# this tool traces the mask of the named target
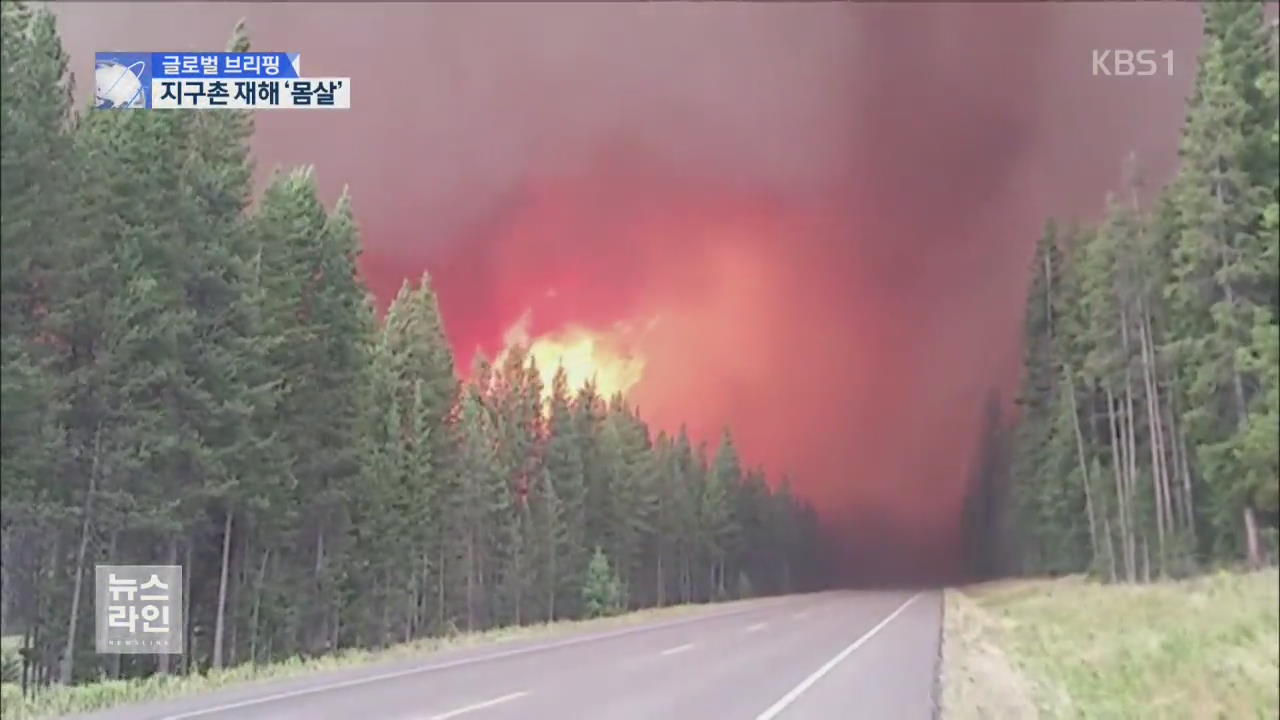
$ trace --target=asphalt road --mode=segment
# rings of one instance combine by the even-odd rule
[[[616,629],[442,652],[410,661],[311,675],[90,715],[96,720],[513,720],[567,719],[612,720],[816,720],[854,718],[872,720],[925,720],[932,718],[941,618],[941,593],[842,591],[763,600]]]

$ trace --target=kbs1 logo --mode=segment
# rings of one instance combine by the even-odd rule
[[[1172,49],[1161,53],[1151,49],[1132,50],[1128,49],[1094,49],[1092,53],[1092,75],[1110,77],[1147,77],[1162,74],[1172,77],[1174,73],[1174,57]]]
[[[301,76],[300,57],[297,53],[167,53],[99,52],[95,54],[95,109],[350,109],[351,79],[340,77],[305,78]]]

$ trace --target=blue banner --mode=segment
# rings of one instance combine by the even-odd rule
[[[300,78],[300,56],[296,53],[203,53],[183,52],[151,53],[129,52],[97,52],[95,56],[95,108],[150,108],[151,79],[221,79],[226,80],[249,79],[264,79],[279,80]]]

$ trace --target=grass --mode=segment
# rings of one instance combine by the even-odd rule
[[[1191,580],[1140,585],[1103,585],[1080,578],[990,584],[948,593],[944,653],[943,718],[1054,718],[1194,720],[1277,718],[1280,712],[1280,574],[1271,569],[1247,574],[1221,572]]]
[[[111,680],[71,686],[53,686],[32,697],[23,698],[19,686],[12,683],[0,683],[0,720],[26,720],[102,710],[121,705],[191,695],[250,682],[288,678],[306,674],[423,656],[441,650],[471,647],[512,640],[555,637],[571,633],[614,629],[653,620],[730,607],[746,600],[711,605],[684,605],[641,610],[611,617],[510,627],[438,638],[428,638],[380,650],[349,650],[311,659],[297,658],[267,665],[241,665],[201,675],[157,676],[134,680]]]

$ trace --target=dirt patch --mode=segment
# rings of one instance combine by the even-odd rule
[[[1040,717],[1027,681],[1004,651],[996,644],[1001,631],[1000,622],[960,591],[947,590],[945,594],[945,611],[941,674],[942,697],[940,716],[942,720],[1036,720]]]

